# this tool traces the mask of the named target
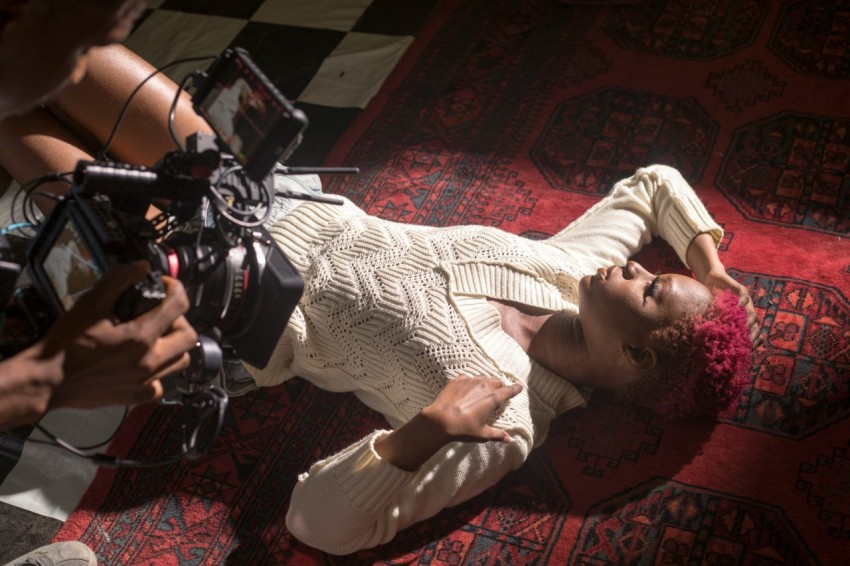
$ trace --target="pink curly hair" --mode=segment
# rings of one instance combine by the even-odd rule
[[[729,290],[715,293],[713,300],[704,312],[680,319],[652,332],[652,339],[662,346],[656,370],[635,383],[620,394],[622,400],[651,410],[659,415],[671,418],[686,418],[715,415],[729,408],[749,382],[749,375],[752,365],[752,351],[746,312],[739,304],[739,297]]]

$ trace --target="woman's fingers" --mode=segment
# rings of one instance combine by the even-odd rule
[[[492,440],[501,441],[510,441],[510,436],[490,424],[499,408],[510,399],[522,391],[522,384],[507,384],[500,379],[486,376],[459,376],[449,382],[432,405],[430,413],[450,437],[462,440],[484,442]]]
[[[497,389],[497,394],[500,399],[500,405],[509,399],[515,396],[520,393],[523,389],[522,385],[518,383],[506,384],[502,383],[501,387]]]
[[[749,289],[743,285],[739,285],[737,289],[739,297],[739,305],[744,307],[747,317],[748,326],[750,330],[750,340],[754,348],[758,348],[762,344],[763,340],[761,336],[761,331],[757,313],[756,313],[753,301],[749,293]]]
[[[491,426],[486,426],[483,432],[483,436],[480,440],[487,442],[488,441],[501,442],[506,444],[512,442],[512,438],[508,432]]]

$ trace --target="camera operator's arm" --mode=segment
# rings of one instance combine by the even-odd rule
[[[167,296],[159,306],[131,321],[115,325],[111,320],[111,308],[122,291],[143,277],[146,270],[136,264],[124,264],[112,268],[89,293],[80,298],[70,312],[60,319],[38,343],[10,359],[0,363],[0,428],[35,422],[50,408],[69,407],[80,408],[139,403],[157,399],[163,394],[158,379],[188,366],[189,360],[188,352],[196,343],[197,335],[182,315],[188,307],[188,300],[180,282],[165,277]]]
[[[0,164],[18,183],[23,184],[41,177],[48,173],[73,171],[78,161],[93,159],[80,140],[52,115],[41,107],[22,115],[9,117],[0,122]],[[66,192],[71,185],[61,182],[48,182],[39,186],[37,191],[59,196]],[[54,201],[48,198],[37,197],[35,202],[44,213],[53,208]]]

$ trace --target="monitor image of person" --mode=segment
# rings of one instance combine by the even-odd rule
[[[242,139],[235,130],[235,125],[239,121],[244,107],[249,106],[253,97],[251,88],[241,76],[231,83],[220,87],[209,97],[212,101],[207,111],[207,119],[220,137],[228,146],[236,158],[243,158]]]
[[[91,288],[101,277],[102,271],[95,263],[89,250],[72,223],[67,222],[44,260],[44,269],[58,298],[65,310],[69,310],[80,296]]]

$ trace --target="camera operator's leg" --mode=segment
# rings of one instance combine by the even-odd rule
[[[121,45],[93,49],[88,56],[87,73],[80,83],[63,91],[49,107],[64,121],[69,120],[72,130],[78,126],[91,134],[102,146],[109,136],[133,90],[156,69],[139,56]],[[168,119],[171,106],[179,87],[161,72],[149,80],[134,97],[109,149],[110,155],[115,159],[129,163],[150,166],[154,164],[168,152],[177,149],[168,129]],[[206,121],[195,113],[188,94],[183,91],[175,115],[174,128],[177,139],[183,143],[188,135],[200,131],[208,133],[212,131]]]
[[[19,184],[23,185],[48,173],[73,171],[78,161],[82,159],[88,160],[92,158],[80,140],[53,116],[42,109],[36,109],[24,115],[7,118],[0,123],[0,166],[8,172]],[[61,195],[67,191],[69,184],[61,182],[49,182],[38,187],[39,192]],[[36,198],[36,203],[42,211],[47,211],[54,205],[50,198]]]

